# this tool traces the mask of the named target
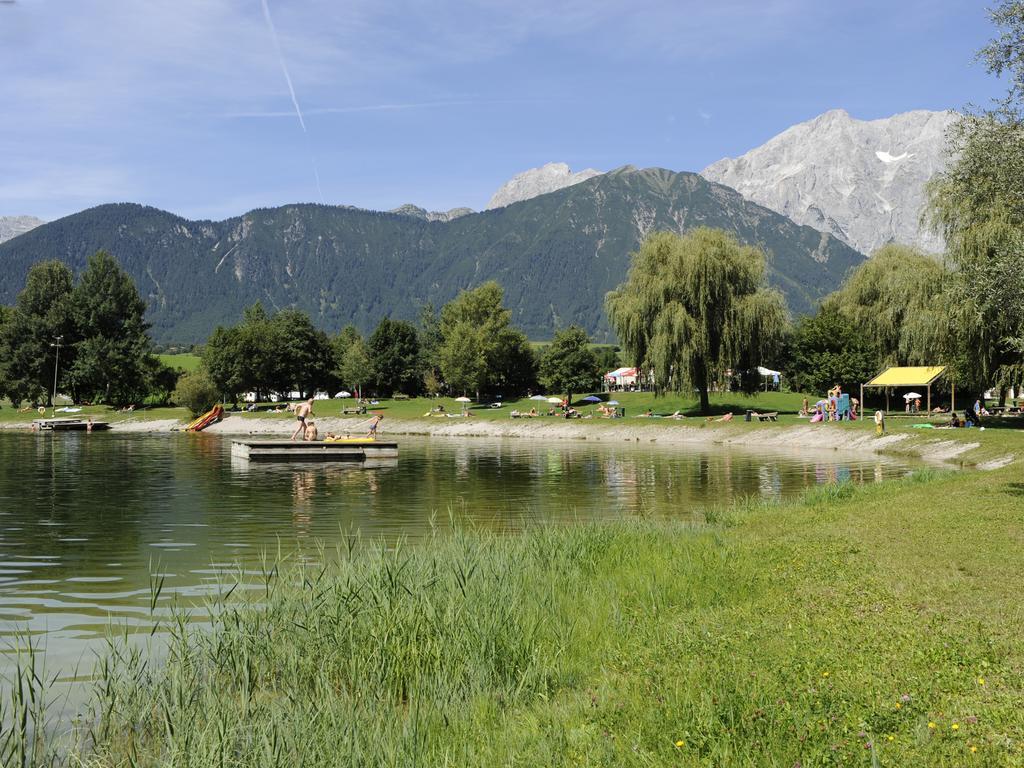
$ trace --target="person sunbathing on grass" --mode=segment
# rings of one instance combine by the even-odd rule
[[[728,412],[715,421],[719,422],[727,422],[732,420],[733,416],[733,412]]]

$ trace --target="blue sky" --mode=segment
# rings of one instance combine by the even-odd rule
[[[838,106],[865,120],[913,109],[944,109],[989,101],[1002,87],[973,62],[974,53],[993,32],[979,0],[565,0],[432,2],[421,0],[267,0],[279,47],[258,0],[19,0],[0,7],[0,214],[32,214],[50,219],[104,202],[131,201],[154,205],[193,218],[224,218],[260,206],[309,201],[387,209],[409,201],[433,209],[483,206],[500,183],[522,170],[555,160],[605,170],[625,164],[695,171],[722,157],[741,154],[794,124]],[[282,58],[304,116],[305,131],[294,112]]]

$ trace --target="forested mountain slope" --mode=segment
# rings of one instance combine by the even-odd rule
[[[90,254],[102,248],[114,254],[135,280],[147,303],[157,341],[202,341],[217,324],[237,321],[243,308],[260,299],[269,309],[294,306],[309,312],[317,323],[332,332],[350,321],[366,331],[385,315],[412,319],[423,302],[444,303],[462,289],[493,278],[502,283],[516,322],[533,338],[548,338],[556,326],[578,322],[602,341],[611,338],[602,306],[605,293],[625,279],[631,253],[646,234],[656,230],[684,231],[702,225],[730,229],[743,242],[761,245],[769,255],[769,280],[785,293],[791,310],[799,314],[839,285],[848,270],[865,257],[831,236],[795,223],[695,174],[626,167],[523,202],[446,221],[345,207],[303,204],[256,210],[221,222],[187,220],[160,210],[132,204],[104,205],[43,225],[0,246],[0,303],[12,303],[30,266],[37,261],[57,257],[79,271]]]

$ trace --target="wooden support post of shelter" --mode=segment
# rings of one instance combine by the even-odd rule
[[[863,409],[863,392],[865,387],[883,387],[886,391],[886,411],[889,411],[889,388],[898,387],[926,387],[926,404],[927,412],[931,413],[931,385],[948,370],[946,366],[918,366],[904,367],[898,366],[887,368],[861,387]],[[955,404],[955,400],[951,404],[951,409]],[[952,395],[955,398],[955,388]]]

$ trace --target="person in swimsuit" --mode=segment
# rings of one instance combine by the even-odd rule
[[[305,402],[298,405],[295,409],[296,418],[298,425],[292,435],[291,440],[295,440],[301,431],[305,438],[306,426],[306,419],[314,414],[312,413],[314,400],[311,398]]]
[[[366,436],[368,438],[375,438],[377,434],[378,424],[383,420],[383,415],[379,414],[376,414],[371,421],[368,432]]]

